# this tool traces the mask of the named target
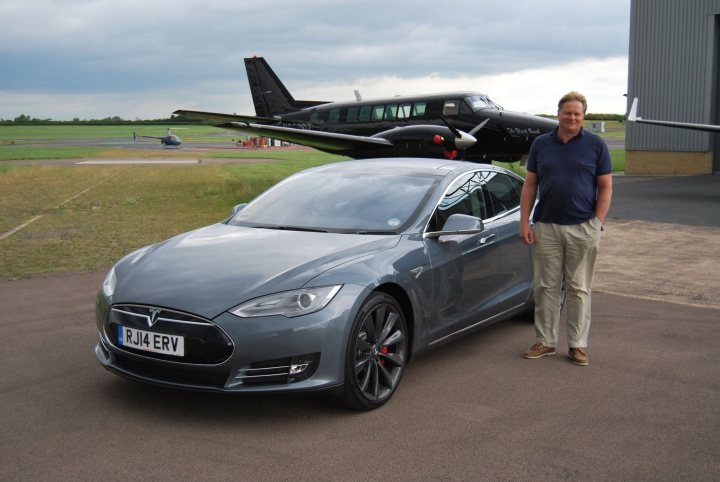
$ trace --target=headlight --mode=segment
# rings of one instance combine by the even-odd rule
[[[289,317],[294,317],[309,314],[321,310],[330,302],[343,285],[341,285],[302,289],[278,293],[257,298],[242,304],[230,310],[231,313],[237,316],[246,318],[251,317],[278,315]]]
[[[102,285],[102,290],[105,296],[109,298],[113,296],[116,285],[116,278],[115,269],[113,266],[108,273]]]

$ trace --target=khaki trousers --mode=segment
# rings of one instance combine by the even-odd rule
[[[535,242],[533,248],[534,290],[535,308],[535,325],[537,341],[548,347],[557,347],[561,302],[561,285],[564,274],[566,291],[567,339],[569,347],[587,347],[587,343],[591,320],[591,291],[594,269],[599,247],[602,225],[597,217],[578,225],[562,225],[536,222],[534,229]]]

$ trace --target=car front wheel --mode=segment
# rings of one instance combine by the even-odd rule
[[[353,324],[348,342],[345,372],[345,386],[341,401],[344,405],[357,410],[371,410],[379,407],[389,400],[399,385],[407,357],[407,331],[405,319],[402,310],[396,300],[386,293],[377,292],[370,295],[363,304]]]

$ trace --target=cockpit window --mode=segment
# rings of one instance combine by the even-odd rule
[[[497,109],[502,110],[502,107],[495,103],[488,97],[484,95],[478,95],[474,96],[470,96],[464,99],[469,104],[475,112],[483,109]]]

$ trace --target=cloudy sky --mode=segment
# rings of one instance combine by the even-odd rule
[[[0,5],[0,119],[12,119],[21,114],[59,120],[99,118],[117,115],[126,119],[162,118],[179,108],[254,114],[242,58],[255,55],[264,56],[297,100],[352,100],[357,88],[365,98],[463,90],[484,92],[507,109],[536,113],[555,113],[557,99],[569,90],[579,90],[588,97],[590,112],[624,113],[626,109],[627,65],[630,0],[457,0],[453,1],[325,0],[1,0]]]

